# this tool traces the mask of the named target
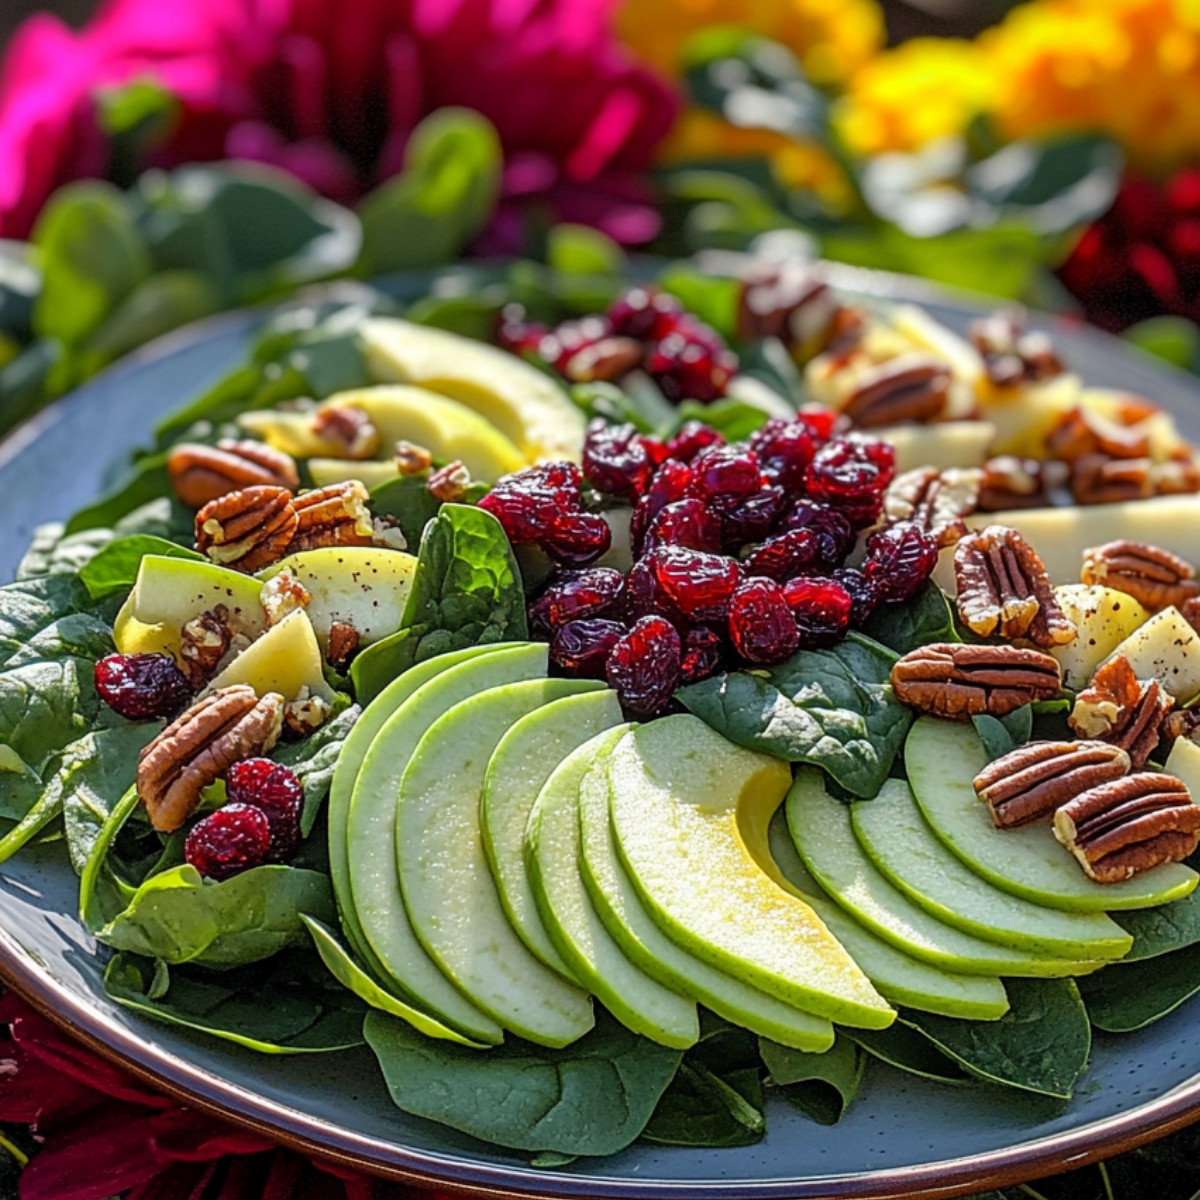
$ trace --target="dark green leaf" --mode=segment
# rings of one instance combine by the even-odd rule
[[[87,609],[90,604],[90,597],[81,582],[74,575],[56,574],[41,578],[27,580],[0,587],[0,668],[2,668],[36,636],[60,618]]]
[[[598,381],[573,385],[570,389],[571,398],[588,417],[601,417],[611,424],[632,423],[640,432],[655,434],[675,421],[678,412],[655,387],[622,388],[610,383]]]
[[[113,531],[108,529],[90,529],[77,534],[64,536],[62,522],[52,522],[36,527],[32,541],[17,569],[16,580],[21,581],[51,575],[75,575],[105,545],[114,537]]]
[[[94,601],[131,588],[136,580],[143,557],[150,555],[204,561],[204,557],[196,552],[161,538],[145,534],[122,537],[110,541],[81,568],[79,576]]]
[[[1110,915],[1135,938],[1132,948],[1121,961],[1125,963],[1154,957],[1200,943],[1200,890],[1194,890],[1185,898],[1154,908],[1116,912]]]
[[[759,1041],[760,1053],[774,1083],[783,1088],[789,1101],[812,1119],[823,1125],[836,1124],[857,1095],[865,1065],[865,1055],[854,1041],[843,1035],[838,1037],[831,1049],[821,1054],[810,1053],[783,1046],[765,1039]]]
[[[657,283],[665,291],[677,297],[686,309],[714,328],[729,342],[738,339],[738,312],[742,285],[737,279],[700,270],[686,263],[669,265],[658,278]]]
[[[64,533],[69,534],[96,528],[112,528],[119,519],[145,503],[155,500],[170,493],[170,485],[166,469],[167,451],[140,457],[126,475],[98,498],[74,514],[66,524]]]
[[[985,714],[973,716],[972,721],[991,761],[1000,758],[1029,741],[1032,732],[1033,714],[1031,705],[1026,704],[1001,718]]]
[[[749,1145],[760,1141],[765,1131],[763,1090],[758,1069],[744,1068],[718,1075],[701,1063],[690,1063],[686,1058],[660,1100],[641,1137],[647,1141],[667,1145],[718,1147]]]
[[[1193,945],[1143,961],[1114,964],[1080,980],[1080,988],[1092,1023],[1096,1028],[1113,1033],[1126,1033],[1142,1028],[1167,1015],[1200,991],[1200,945]]]
[[[961,640],[955,630],[951,608],[943,592],[935,583],[929,582],[917,597],[903,604],[891,603],[880,605],[864,625],[863,632],[899,655],[903,655],[920,646],[935,642],[955,642]]]
[[[10,671],[28,664],[72,658],[95,661],[114,651],[110,624],[98,616],[83,612],[68,614],[57,619],[31,637],[8,661],[6,669]]]
[[[306,838],[311,832],[328,791],[342,744],[361,715],[361,708],[352,704],[301,742],[278,747],[273,756],[276,761],[292,768],[300,780],[304,794],[304,805],[300,820],[302,833]]]
[[[389,516],[395,518],[409,547],[419,547],[423,532],[428,524],[437,514],[442,503],[429,492],[427,475],[399,477],[377,486],[371,491],[370,502],[371,512],[378,517]]]
[[[768,414],[762,409],[733,398],[723,398],[705,406],[693,400],[685,400],[677,408],[672,430],[676,430],[689,420],[698,420],[717,428],[729,442],[745,440],[768,420]]]
[[[870,1055],[900,1070],[925,1078],[954,1085],[961,1085],[970,1080],[965,1071],[933,1045],[930,1040],[917,1031],[897,1022],[887,1029],[878,1031],[853,1029],[843,1031],[845,1035],[854,1041]]]

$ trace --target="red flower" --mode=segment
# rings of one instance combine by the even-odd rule
[[[629,192],[673,120],[677,99],[665,84],[631,60],[610,34],[611,0],[289,0],[110,0],[78,36],[49,15],[35,17],[17,34],[0,69],[0,235],[23,236],[51,189],[74,178],[103,174],[108,147],[97,120],[97,90],[148,77],[156,80],[180,100],[179,121],[154,160],[162,165],[223,158],[251,159],[280,165],[337,200],[349,201],[399,168],[410,132],[429,111],[452,104],[475,108],[495,124],[507,155],[509,195],[537,195],[619,235],[650,233],[641,192]]]

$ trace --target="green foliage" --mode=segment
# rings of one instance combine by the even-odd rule
[[[119,538],[109,541],[80,568],[79,578],[95,601],[132,587],[137,578],[142,558],[149,555],[204,561],[204,557],[195,551],[155,536],[142,534]]]
[[[371,490],[370,505],[373,514],[380,517],[389,516],[395,518],[409,548],[419,547],[423,533],[430,520],[434,519],[442,503],[428,490],[428,475],[400,476],[378,486]]]
[[[1194,944],[1141,961],[1114,964],[1091,976],[1082,978],[1079,984],[1092,1024],[1098,1029],[1112,1033],[1126,1033],[1142,1028],[1167,1015],[1200,991],[1200,945]]]
[[[891,603],[880,605],[868,619],[863,628],[865,634],[901,656],[920,646],[935,642],[953,642],[961,640],[956,632],[951,607],[945,595],[935,583],[929,582],[917,597],[903,604]]]
[[[836,1124],[857,1095],[866,1063],[866,1054],[850,1037],[841,1035],[829,1050],[818,1055],[783,1046],[765,1039],[759,1041],[760,1052],[773,1082],[783,1089],[789,1102],[819,1124],[828,1125]]]
[[[867,1054],[898,1069],[925,1078],[959,1086],[970,1081],[966,1072],[922,1034],[898,1021],[884,1030],[872,1031],[856,1029],[845,1031],[845,1036],[857,1043]]]
[[[328,792],[342,744],[361,715],[361,707],[350,705],[302,741],[278,747],[273,755],[274,760],[288,766],[295,772],[303,787],[304,801],[300,819],[301,831],[305,838],[311,833]]]
[[[972,716],[972,722],[991,761],[1000,758],[1029,741],[1033,726],[1033,710],[1031,705],[1027,704],[1000,718],[985,714]]]
[[[1154,957],[1200,943],[1200,890],[1194,890],[1184,898],[1160,907],[1112,913],[1113,919],[1134,937],[1133,946],[1121,962],[1126,963]]]

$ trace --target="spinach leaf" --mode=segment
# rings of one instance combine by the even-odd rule
[[[336,919],[329,878],[321,873],[289,866],[267,865],[253,868],[220,883],[204,880],[195,868],[186,864],[150,876],[135,892],[125,909],[95,934],[98,939],[118,949],[158,958],[172,965],[193,961],[219,970],[265,959],[287,946],[307,943],[309,937],[300,916],[305,913],[328,923]]]
[[[1154,957],[1200,943],[1200,888],[1182,899],[1154,908],[1116,912],[1112,914],[1113,919],[1134,937],[1133,946],[1120,963],[1125,964]]]
[[[629,1031],[603,1010],[598,1010],[596,1027],[578,1042],[559,1050],[547,1049],[514,1039],[485,1052],[422,1037],[403,1022],[374,1010],[367,1015],[363,1035],[377,1056],[394,1103],[404,1111],[442,1123],[490,1143],[516,1149],[584,1155],[610,1155],[630,1144],[642,1131],[679,1066],[682,1052],[658,1045]]]
[[[428,478],[425,474],[397,478],[372,488],[370,495],[370,509],[376,517],[394,517],[409,547],[419,546],[423,532],[427,525],[437,514],[441,503],[428,489]]]
[[[1001,718],[983,714],[973,716],[972,721],[991,761],[1002,757],[1029,740],[1032,732],[1033,714],[1031,705],[1026,704]]]
[[[930,581],[916,598],[906,603],[888,603],[879,606],[864,625],[862,632],[902,656],[920,646],[935,642],[956,642],[961,640],[955,628],[951,607],[945,595],[934,582]]]
[[[154,555],[203,561],[203,555],[160,537],[144,534],[116,538],[109,542],[80,569],[79,576],[94,601],[132,587],[136,580],[142,559],[147,555]]]
[[[132,953],[120,952],[108,964],[103,981],[107,992],[116,1002],[158,1020],[192,1028],[264,1053],[332,1052],[362,1044],[362,1018],[366,1007],[328,975],[310,952],[288,951],[269,961],[216,974],[171,967]]]
[[[302,835],[306,837],[311,833],[323,802],[327,794],[342,745],[361,715],[362,710],[356,705],[352,705],[327,722],[301,742],[279,747],[274,755],[275,760],[290,767],[300,780],[305,795],[300,821]]]
[[[896,654],[861,634],[851,633],[842,644],[825,650],[802,650],[780,665],[763,670],[730,672],[684,687],[676,694],[688,709],[733,742],[793,762],[806,762],[821,767],[836,783],[858,798],[872,798],[886,778],[913,718],[913,712],[895,700],[889,680]]]
[[[857,1095],[865,1066],[866,1056],[853,1040],[841,1034],[829,1050],[819,1054],[807,1052],[784,1046],[763,1038],[759,1040],[760,1053],[773,1082],[782,1088],[789,1103],[823,1126],[836,1124]]]
[[[1091,1041],[1089,1018],[1074,979],[1006,979],[1005,984],[1011,1006],[1009,1012],[997,1021],[972,1021],[907,1010],[898,1019],[929,1038],[935,1046],[978,1079],[1061,1099],[1070,1099],[1075,1083],[1086,1067]]]
[[[939,1050],[921,1033],[898,1022],[883,1030],[847,1030],[841,1031],[871,1056],[900,1070],[925,1078],[953,1085],[963,1085],[970,1080],[965,1071]]]
[[[1167,1015],[1200,991],[1200,944],[1191,946],[1139,962],[1113,964],[1096,973],[1080,980],[1080,989],[1092,1024],[1098,1029],[1112,1033],[1126,1033],[1142,1028]]]
[[[359,702],[365,705],[385,686],[415,662],[473,645],[528,638],[523,586],[513,553],[499,521],[481,508],[446,503],[425,529],[400,631],[365,649],[355,660],[350,673]]]
[[[64,525],[60,522],[52,522],[36,527],[32,542],[17,568],[16,579],[20,581],[56,574],[75,575],[114,535],[112,530],[102,528],[86,530],[76,534],[64,535]]]
[[[68,658],[85,659],[93,663],[114,650],[110,624],[97,616],[80,612],[66,615],[55,620],[33,635],[28,642],[9,659],[5,671],[11,671],[33,663],[54,661]]]
[[[113,806],[107,818],[96,832],[81,873],[79,898],[81,922],[93,935],[123,911],[136,891],[133,885],[120,878],[109,858],[114,842],[139,805],[139,798],[135,786],[131,785]]]
[[[158,499],[171,491],[166,466],[168,451],[163,451],[138,458],[128,472],[95,500],[78,511],[67,521],[64,532],[69,535],[97,528],[111,529],[119,519],[145,503]]]
[[[14,655],[20,652],[41,631],[63,616],[85,610],[92,603],[87,590],[74,575],[52,574],[45,577],[26,580],[0,587],[0,668],[4,667]]]
[[[763,409],[732,398],[724,398],[709,404],[702,404],[693,400],[684,400],[678,407],[671,432],[676,432],[687,420],[698,420],[719,430],[729,442],[745,440],[767,422],[769,414]]]

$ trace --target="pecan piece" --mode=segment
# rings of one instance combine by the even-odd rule
[[[1183,860],[1196,849],[1200,827],[1200,805],[1195,805],[1185,784],[1175,777],[1157,772],[1135,774],[1094,787],[1058,808],[1054,818],[1054,837],[1076,857],[1089,877],[1099,883],[1116,883],[1161,864]]]
[[[611,336],[600,339],[585,346],[570,356],[562,367],[563,373],[569,380],[576,382],[615,381],[641,365],[644,355],[642,344],[632,337]]]
[[[1181,606],[1185,601],[1200,595],[1200,581],[1195,580],[1195,569],[1181,557],[1159,547],[1127,540],[1118,540],[1085,550],[1081,578],[1084,584],[1104,584],[1131,596],[1153,613],[1170,606]]]
[[[360,481],[349,480],[304,493],[295,498],[294,505],[298,523],[290,550],[294,552],[328,546],[370,545],[373,541],[374,529],[367,505],[368,491]]]
[[[983,358],[986,376],[993,385],[1001,388],[1045,380],[1060,374],[1066,369],[1058,356],[1048,335],[1037,331],[1026,332],[1024,314],[1018,310],[1006,309],[971,323],[970,340]]]
[[[1031,742],[988,764],[974,779],[974,789],[979,799],[986,803],[996,828],[1016,828],[1050,815],[1065,802],[1094,786],[1124,776],[1131,767],[1130,756],[1121,748],[1104,741]]]
[[[965,535],[956,546],[954,564],[957,587],[957,607],[960,617],[975,633],[985,637],[997,632],[1009,640],[1026,637],[1043,648],[1067,643],[1075,638],[1077,630],[1058,605],[1044,565],[1034,549],[1017,530],[995,525]]]
[[[889,425],[904,421],[927,421],[939,415],[946,404],[952,377],[949,368],[936,361],[905,356],[884,363],[866,372],[846,400],[843,411],[858,428],[871,428]]]
[[[348,624],[334,621],[331,625],[326,654],[326,658],[330,665],[339,671],[345,668],[359,647],[361,636],[357,629]]]
[[[1163,736],[1165,720],[1175,701],[1156,680],[1139,681],[1128,659],[1123,655],[1117,655],[1098,669],[1088,687],[1079,693],[1068,720],[1072,728],[1082,737],[1097,738],[1120,747],[1128,752],[1135,770],[1143,767]]]
[[[213,610],[205,612],[185,623],[181,631],[180,657],[182,661],[181,665],[193,687],[199,689],[215,674],[219,663],[229,649],[233,634],[229,624],[229,611],[224,605],[217,605]]]
[[[290,456],[261,442],[224,439],[213,445],[182,443],[173,448],[167,460],[167,471],[172,486],[180,500],[189,507],[198,508],[226,494],[251,486],[277,486],[293,491],[300,485],[295,462]]]
[[[918,468],[897,477],[889,487],[884,499],[884,512],[892,521],[911,521],[935,538],[940,548],[951,545],[966,534],[966,526],[962,518],[975,511],[982,474],[978,468],[953,468],[940,472],[933,468]]]
[[[809,354],[827,342],[840,305],[831,288],[813,272],[808,264],[795,261],[767,262],[758,261],[742,273],[738,299],[737,324],[739,340],[750,341],[772,336]]]
[[[297,609],[307,608],[312,599],[312,594],[285,569],[274,575],[263,584],[260,595],[261,602],[268,624],[273,626],[279,623],[288,615]]]
[[[1071,492],[1077,504],[1117,503],[1148,498],[1155,491],[1151,460],[1147,458],[1118,459],[1099,454],[1086,454],[1074,463],[1071,475]]]
[[[282,557],[287,551],[298,526],[298,517],[289,491],[283,488],[263,485],[242,489],[211,501],[200,509],[195,518],[196,548],[218,564],[249,572],[257,570]]]
[[[454,460],[431,474],[427,483],[427,489],[433,497],[444,502],[457,502],[461,500],[471,480],[469,471],[461,461]]]
[[[979,510],[994,511],[1047,506],[1052,503],[1051,492],[1067,481],[1069,470],[1065,464],[1054,461],[1041,462],[1033,459],[1024,459],[1011,455],[1000,455],[985,462],[978,503]]]
[[[1107,458],[1124,459],[1146,458],[1150,452],[1150,438],[1146,431],[1128,427],[1107,419],[1092,411],[1076,407],[1062,414],[1057,424],[1046,437],[1046,447],[1050,457],[1073,463],[1088,455],[1100,455]]]
[[[235,761],[264,754],[275,745],[283,721],[284,697],[274,692],[258,698],[252,686],[242,684],[216,690],[193,704],[140,752],[137,774],[137,790],[155,830],[169,833],[179,828],[198,804],[202,789],[219,779]]]
[[[429,470],[432,465],[432,456],[429,450],[405,440],[400,440],[395,443],[394,456],[399,475],[408,476],[419,474]]]
[[[320,409],[313,418],[312,432],[319,437],[327,439],[336,444],[341,452],[339,457],[357,460],[369,459],[373,456],[379,444],[379,434],[367,414],[359,408],[331,405]]]
[[[1028,703],[1056,697],[1061,689],[1061,671],[1056,659],[1039,651],[1007,645],[974,645],[962,643],[932,643],[910,652],[893,665],[891,680],[897,698],[909,706],[934,715],[953,718],[985,714],[1001,717]]]

